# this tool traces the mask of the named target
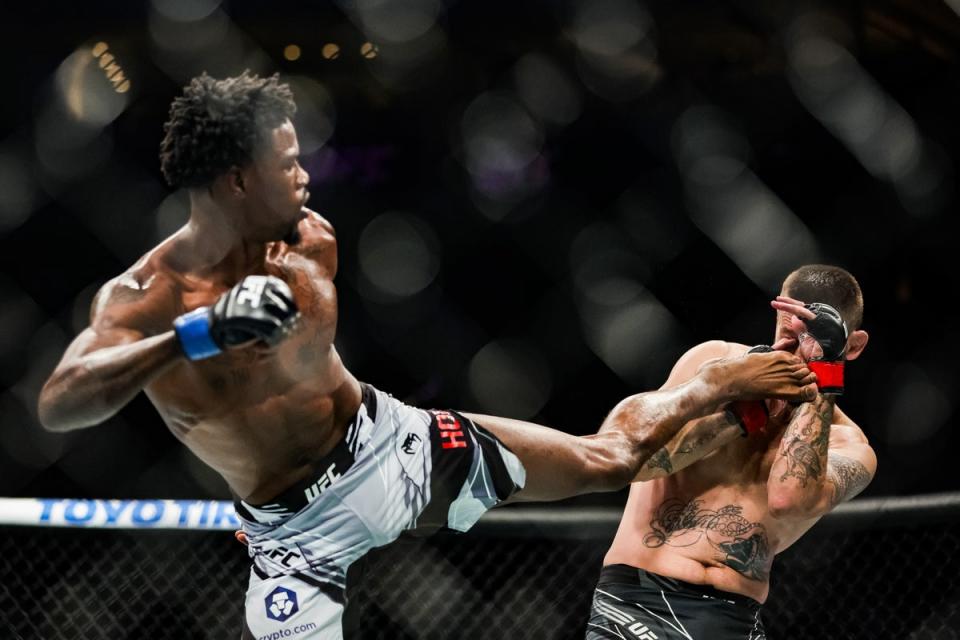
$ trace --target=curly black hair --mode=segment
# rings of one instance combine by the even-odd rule
[[[191,80],[181,96],[175,98],[170,108],[170,120],[164,124],[165,135],[160,148],[161,171],[171,187],[204,187],[233,166],[243,166],[251,161],[255,149],[269,131],[293,116],[296,110],[290,86],[279,82],[278,74],[263,79],[247,70],[240,75],[219,80],[204,74]]]

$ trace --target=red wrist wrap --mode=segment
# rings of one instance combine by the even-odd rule
[[[830,362],[819,360],[815,360],[807,363],[811,371],[816,374],[818,380],[817,383],[820,393],[839,395],[843,395],[844,385],[844,361]]]
[[[740,424],[744,437],[748,436],[763,430],[767,424],[768,414],[765,402],[761,401],[745,401],[741,400],[730,403],[729,408]]]

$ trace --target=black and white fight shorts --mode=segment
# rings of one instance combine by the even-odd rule
[[[244,638],[256,640],[322,640],[343,638],[342,622],[347,568],[372,548],[388,544],[406,531],[431,532],[442,528],[466,532],[487,510],[523,487],[526,473],[520,460],[492,434],[455,411],[425,411],[404,404],[368,385],[363,385],[363,402],[344,439],[316,466],[313,475],[266,504],[254,505],[240,501],[236,505],[253,563],[246,597]]]
[[[766,635],[760,617],[760,604],[749,597],[722,591],[706,585],[697,585],[666,577],[627,565],[609,565],[603,567],[594,595],[592,608],[586,631],[586,640],[766,640]]]

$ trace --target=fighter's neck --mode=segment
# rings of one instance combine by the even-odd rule
[[[234,222],[237,217],[211,203],[206,206],[198,207],[191,203],[191,215],[186,225],[177,232],[175,254],[174,258],[182,270],[200,274],[218,274],[229,280],[233,280],[255,271],[263,264],[268,244],[260,239],[247,238]]]

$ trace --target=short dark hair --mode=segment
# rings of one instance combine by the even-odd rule
[[[813,264],[802,266],[791,273],[784,282],[784,292],[806,303],[818,302],[828,304],[839,310],[850,332],[860,328],[863,317],[863,298],[860,286],[852,274],[842,268],[828,265]]]
[[[233,166],[244,166],[252,160],[254,151],[266,132],[278,127],[296,111],[292,93],[288,85],[280,82],[277,74],[263,79],[245,70],[241,75],[218,80],[205,74],[193,79],[171,105],[168,122],[164,125],[165,134],[160,149],[161,171],[171,187],[205,187]]]

